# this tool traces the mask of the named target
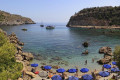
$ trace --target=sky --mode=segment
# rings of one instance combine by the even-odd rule
[[[75,14],[74,13],[79,11],[83,9],[84,8],[94,7],[109,6],[120,6],[120,0],[0,0],[0,10],[2,10],[13,14],[17,14],[27,17],[31,18],[33,21],[37,22],[52,23],[56,22],[57,23],[64,23],[68,22],[71,16]]]

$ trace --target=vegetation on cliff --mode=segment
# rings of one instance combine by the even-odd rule
[[[113,57],[116,62],[117,62],[117,65],[120,69],[120,46],[116,46],[114,51],[114,55],[113,56],[115,57]]]
[[[19,77],[21,76],[21,71],[23,68],[23,67],[22,63],[20,63],[16,62],[15,57],[16,51],[17,51],[14,45],[15,44],[10,43],[9,39],[8,38],[2,30],[0,28],[0,80],[6,80],[10,79],[15,80]]]
[[[7,25],[5,26],[10,25],[15,25],[28,24],[34,24],[34,20],[33,22],[30,18],[23,17],[19,15],[12,14],[2,11],[0,11],[0,25]]]
[[[71,17],[67,25],[68,26],[73,26],[77,25],[82,26],[120,26],[120,6],[116,7],[106,6],[108,7],[100,7],[86,8],[82,10],[77,13],[76,13],[72,16]]]

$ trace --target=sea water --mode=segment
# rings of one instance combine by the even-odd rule
[[[100,65],[96,62],[100,59],[103,58],[103,54],[99,54],[98,52],[100,47],[107,46],[111,47],[114,51],[114,47],[117,45],[120,45],[120,35],[119,30],[117,34],[111,33],[111,30],[97,29],[92,29],[74,28],[70,28],[65,26],[65,24],[53,24],[55,25],[55,29],[51,30],[48,30],[44,27],[40,27],[40,24],[28,24],[28,25],[10,26],[4,26],[0,27],[1,28],[7,32],[9,34],[13,32],[15,32],[19,39],[21,41],[25,43],[23,50],[27,52],[31,52],[34,54],[40,54],[43,58],[40,60],[36,60],[34,59],[32,63],[38,63],[40,66],[44,64],[43,63],[46,65],[58,65],[66,69],[73,68],[76,66],[79,68],[81,68],[85,67],[91,69],[89,70],[100,69],[102,65]],[[90,43],[88,44],[90,44],[88,48],[84,48],[82,45],[83,41],[84,43],[86,41]],[[82,55],[82,52],[86,51],[84,50],[88,50],[90,54],[86,55]],[[50,58],[54,58],[57,57],[61,58],[61,60],[53,60]],[[22,31],[23,27],[27,29],[27,31]],[[87,60],[87,65],[85,65],[85,61]],[[95,60],[93,64],[92,59],[94,59]]]

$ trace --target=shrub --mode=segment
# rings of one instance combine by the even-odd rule
[[[119,68],[120,68],[120,64],[119,66],[120,62],[120,46],[116,46],[113,54],[114,57],[113,57],[115,61],[116,61]]]
[[[14,45],[15,44],[10,43],[6,35],[5,36],[3,32],[0,32],[0,80],[5,80],[10,79],[15,80],[19,77],[21,76],[21,71],[23,67],[22,63],[20,63],[16,62],[15,58],[16,48]]]

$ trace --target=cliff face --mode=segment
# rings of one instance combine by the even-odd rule
[[[5,25],[6,26],[11,25],[15,25],[28,24],[33,24],[36,23],[29,18],[23,17],[19,15],[12,14],[2,11],[0,11],[0,25]]]
[[[87,8],[82,10],[77,13],[76,13],[72,16],[71,17],[67,25],[68,27],[83,26],[120,26],[120,6],[116,7],[112,7],[110,6],[108,7],[99,7]]]

